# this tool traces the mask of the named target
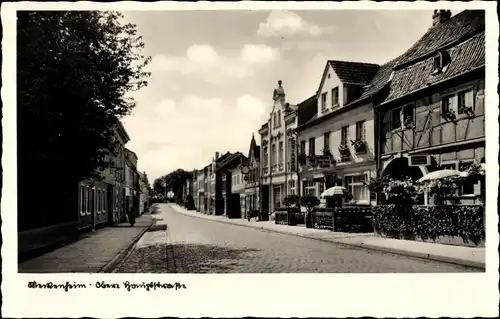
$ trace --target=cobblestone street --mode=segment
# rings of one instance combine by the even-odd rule
[[[270,232],[191,217],[176,212],[166,205],[161,204],[161,213],[155,216],[158,220],[157,225],[166,224],[168,228],[167,232],[159,229],[146,233],[132,252],[117,268],[115,272],[128,273],[140,272],[217,273],[375,273],[460,272],[477,270],[460,266],[351,247],[283,234]]]

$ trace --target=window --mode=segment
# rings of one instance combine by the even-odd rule
[[[347,144],[348,136],[348,126],[343,126],[341,129],[341,143],[342,145],[346,145]]]
[[[325,134],[324,132],[324,144],[323,146],[324,150],[329,150],[330,148],[330,132],[326,132]]]
[[[365,120],[356,122],[356,140],[366,140],[366,135],[365,124]]]
[[[442,99],[442,104],[441,106],[442,114],[444,114],[448,112],[450,112],[454,114],[457,114],[457,108],[456,110],[455,99],[452,97],[454,96],[447,96]]]
[[[271,161],[271,165],[274,165],[276,161],[276,144],[272,144],[272,148]]]
[[[365,184],[363,183],[367,181],[367,177],[366,173],[361,175],[357,175],[345,176],[344,179],[346,189],[352,194],[353,200],[358,201],[369,201],[369,191]]]
[[[281,126],[281,112],[282,111],[278,110],[277,121],[277,125],[278,127]]]
[[[289,193],[290,195],[294,195],[296,194],[295,190],[296,186],[295,187],[295,182],[296,181],[292,180],[290,181],[289,182]]]
[[[339,104],[339,91],[338,87],[336,87],[332,89],[331,94],[331,102],[333,107],[338,106]]]
[[[392,110],[392,129],[399,129],[404,127],[408,124],[410,124],[414,122],[414,113],[413,104],[409,104],[402,107]]]
[[[327,98],[327,94],[326,92],[321,94],[321,110],[324,111],[326,110],[326,102]]]
[[[85,190],[84,186],[80,186],[80,214],[83,215],[85,214],[86,210],[85,192]]]
[[[412,104],[407,104],[409,105],[405,105],[402,109],[403,124],[413,123],[414,121],[414,109]]]
[[[473,96],[473,91],[474,90],[470,89],[469,90],[460,92],[458,94],[458,114],[462,114],[465,113],[465,108],[469,108],[474,109]]]
[[[319,190],[318,195],[321,195],[325,190],[325,184],[322,182],[317,183],[319,184]]]
[[[102,193],[102,197],[101,195],[102,203],[102,211],[103,213],[106,212],[107,209],[106,208],[107,204],[106,206],[106,192],[103,188]]]
[[[85,211],[87,215],[89,215],[91,210],[91,202],[89,189],[87,186],[85,189],[86,206],[86,211]]]
[[[279,143],[279,155],[278,153],[279,159],[279,163],[282,164],[284,159],[283,158],[283,154],[284,150],[283,147],[283,143],[281,140]]]
[[[275,128],[277,126],[277,122],[276,117],[277,119],[276,112],[274,112],[273,115],[273,127]]]
[[[309,139],[309,154],[316,154],[315,151],[315,139],[314,137]]]
[[[400,109],[397,109],[392,111],[392,117],[391,121],[392,125],[392,129],[397,129],[401,128],[402,123],[401,122],[401,116]]]
[[[447,51],[441,51],[434,57],[433,64],[433,71],[432,75],[435,75],[441,72],[448,64],[451,60],[450,56]]]
[[[268,155],[269,155],[268,151],[268,147],[264,147],[264,156],[263,161],[264,167],[268,167]]]
[[[447,163],[449,164],[444,164],[440,165],[440,168],[443,170],[456,170],[456,163]]]
[[[433,71],[436,73],[440,71],[442,67],[442,62],[441,55],[439,54],[434,57],[433,66]]]
[[[465,179],[462,185],[461,184],[460,193],[462,195],[468,195],[473,194],[475,193],[474,188],[475,184],[477,184],[477,180],[469,179]],[[459,162],[459,171],[466,171],[470,166],[474,162],[470,161],[466,161],[468,162]]]
[[[300,141],[300,152],[304,154],[305,154],[306,150],[305,151],[306,147],[306,141]]]
[[[97,188],[96,197],[98,198],[96,198],[97,213],[99,214],[101,210],[101,195],[100,188]]]
[[[310,181],[304,181],[303,186],[303,194],[306,195],[316,196],[316,186],[314,182]]]

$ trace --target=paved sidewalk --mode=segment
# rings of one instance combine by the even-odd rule
[[[123,223],[113,227],[107,227],[81,236],[79,240],[43,255],[26,261],[18,265],[18,273],[65,273],[82,272],[86,273],[109,272],[119,262],[147,230],[152,224],[154,220],[151,215],[146,214],[137,218],[134,227],[130,227],[130,223]]]
[[[399,254],[409,256],[451,263],[478,268],[485,269],[485,248],[478,248],[448,245],[415,241],[386,238],[378,236],[373,233],[353,233],[335,232],[323,229],[312,229],[299,226],[289,226],[276,224],[272,221],[261,222],[249,221],[242,219],[229,219],[223,216],[215,216],[203,214],[195,211],[188,211],[184,208],[175,204],[169,204],[176,212],[195,217],[226,223],[276,232],[337,243],[353,246]]]

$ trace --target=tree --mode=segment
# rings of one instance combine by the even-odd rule
[[[113,139],[113,128],[121,117],[130,114],[136,102],[126,94],[144,87],[150,74],[144,70],[150,59],[141,54],[144,44],[134,24],[122,24],[122,14],[114,12],[90,11],[19,11],[17,19],[17,108],[18,148],[18,226],[20,230],[76,220],[77,186],[79,182],[88,178],[97,178],[103,170],[112,165],[113,153],[116,143]]]
[[[175,199],[182,200],[182,190],[187,180],[192,178],[192,173],[182,169],[178,169],[167,174],[154,180],[153,190],[154,194],[160,194],[164,195],[165,191],[173,191]]]

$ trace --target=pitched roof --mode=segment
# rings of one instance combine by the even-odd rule
[[[297,109],[297,127],[307,122],[316,115],[317,115],[317,98],[316,94],[315,94],[298,104]]]
[[[366,85],[373,77],[379,68],[380,66],[376,64],[368,63],[354,62],[333,60],[329,60],[328,64],[332,67],[339,78],[343,83]]]
[[[402,55],[396,68],[402,67],[406,64],[423,57],[457,41],[468,38],[485,30],[484,10],[465,10],[452,17],[448,20],[430,28],[415,44]]]
[[[433,84],[481,67],[485,65],[485,34],[483,32],[449,49],[448,53],[451,59],[449,64],[444,68],[442,72],[436,75],[432,75],[433,71],[433,56],[400,70],[395,71],[390,86],[390,92],[385,100],[387,101],[396,99]]]
[[[254,154],[256,154],[256,150],[258,147],[256,143],[254,135],[252,133],[252,138],[251,140],[250,147],[248,155],[249,159],[252,153],[252,150]]]
[[[232,154],[229,156],[223,161],[222,161],[217,169],[226,168],[231,168],[236,166],[238,165],[233,165],[237,163],[239,164],[241,160],[247,160],[247,158],[240,152],[235,152],[237,153]]]
[[[394,67],[399,60],[399,57],[388,62],[381,66],[375,75],[369,83],[359,98],[348,104],[352,104],[371,97],[382,89],[387,85]]]

